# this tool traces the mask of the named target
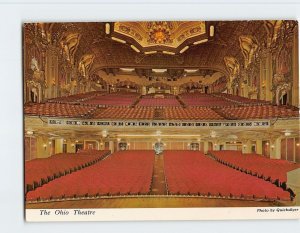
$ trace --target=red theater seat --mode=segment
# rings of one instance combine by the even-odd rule
[[[129,194],[133,195],[140,194],[149,194],[151,185],[154,161],[154,151],[121,151],[123,152],[118,152],[110,156],[101,162],[74,173],[70,175],[61,177],[52,181],[47,184],[27,193],[26,199],[31,200],[57,198],[80,196],[111,195],[125,195]]]
[[[282,189],[272,184],[271,183],[243,173],[218,163],[200,152],[196,151],[165,151],[164,155],[165,173],[168,185],[168,191],[172,194],[198,194],[211,196],[215,196],[245,198],[253,198],[253,197],[271,200],[279,199],[286,200],[290,200],[290,194]]]

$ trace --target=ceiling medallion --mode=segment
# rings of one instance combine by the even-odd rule
[[[147,39],[148,43],[155,44],[169,44],[173,43],[173,39],[171,37],[171,32],[173,28],[173,26],[171,22],[162,21],[158,21],[156,22],[149,22],[147,23],[148,33],[149,38]]]

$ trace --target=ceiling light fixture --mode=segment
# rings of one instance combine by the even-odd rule
[[[195,45],[196,45],[207,42],[209,40],[207,39],[202,39],[204,40],[200,40],[193,43]]]
[[[210,34],[209,32],[210,37],[213,37],[214,35],[214,26],[212,24],[210,27]]]
[[[111,37],[111,39],[120,43],[121,43],[125,44],[126,42],[126,41],[115,37]]]
[[[186,46],[182,49],[181,49],[179,53],[181,54],[186,51],[189,47],[190,46]]]
[[[120,68],[121,71],[128,72],[132,72],[135,70],[132,68]]]
[[[163,50],[163,54],[174,55],[176,54],[174,52],[164,51]]]
[[[167,71],[167,69],[152,69],[153,72],[158,73],[163,73]]]
[[[105,32],[106,34],[110,34],[110,25],[111,24],[107,23],[105,25]]]
[[[129,46],[135,51],[139,53],[141,51],[133,45]]]
[[[154,54],[158,52],[156,51],[147,51],[149,52],[144,52],[144,54],[149,55],[150,54]]]
[[[197,69],[184,69],[185,72],[190,73],[195,73],[199,70]]]

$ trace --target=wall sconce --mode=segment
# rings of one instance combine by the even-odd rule
[[[300,143],[296,143],[296,147],[297,145],[299,148],[300,144]]]
[[[73,143],[70,145],[73,147],[75,147],[75,144]]]
[[[47,144],[43,144],[43,145],[45,151],[47,147]]]
[[[276,147],[273,145],[271,145],[271,148],[274,149]]]
[[[33,131],[28,130],[26,133],[28,135],[33,135]]]
[[[246,148],[247,146],[248,145],[243,145],[243,148]]]
[[[117,142],[120,142],[121,140],[121,138],[117,138]]]

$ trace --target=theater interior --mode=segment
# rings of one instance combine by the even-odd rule
[[[102,208],[213,207],[290,206],[300,205],[299,79],[298,52],[298,22],[290,20],[263,20],[259,21],[162,21],[128,22],[28,23],[23,24],[24,144],[24,188],[26,208]]]

